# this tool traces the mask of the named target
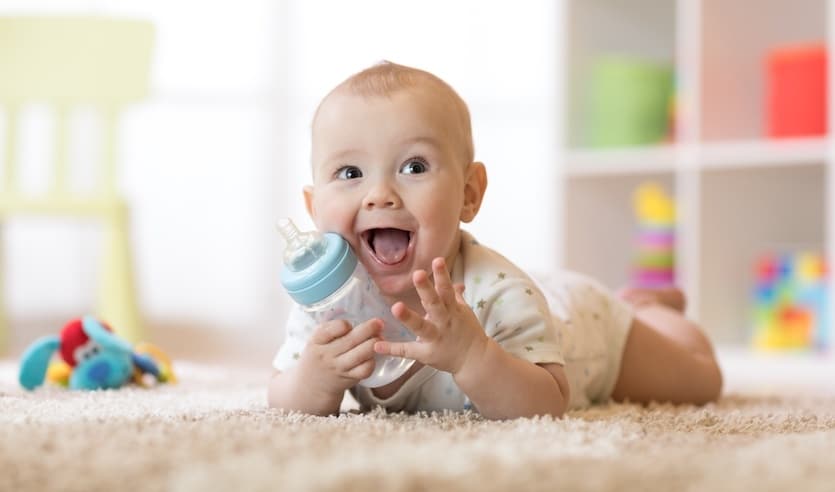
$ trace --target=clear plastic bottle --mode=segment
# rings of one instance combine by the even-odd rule
[[[347,242],[338,234],[313,231],[301,232],[290,219],[281,219],[277,226],[285,240],[284,267],[281,272],[281,283],[293,299],[316,324],[335,319],[344,319],[354,326],[373,318],[380,318],[384,323],[382,338],[388,341],[398,342],[415,340],[415,336],[392,315],[389,306]],[[407,371],[415,361],[398,357],[375,354],[375,368],[373,373],[358,384],[371,388],[382,386],[395,380]]]

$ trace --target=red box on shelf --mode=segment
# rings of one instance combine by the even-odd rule
[[[766,63],[767,79],[766,99],[767,119],[767,136],[772,137],[824,136],[827,131],[827,93],[826,89],[827,55],[825,45],[821,44],[802,45],[781,47],[769,53]]]

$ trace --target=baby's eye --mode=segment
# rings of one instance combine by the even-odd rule
[[[426,162],[421,159],[417,158],[410,158],[401,168],[401,172],[405,174],[417,174],[424,173],[428,171],[428,166]]]
[[[344,166],[337,170],[336,176],[338,179],[345,180],[356,179],[362,177],[362,171],[355,166]]]

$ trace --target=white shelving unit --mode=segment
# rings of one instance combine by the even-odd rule
[[[566,0],[564,15],[566,34],[563,62],[565,115],[558,189],[564,190],[560,236],[563,267],[587,272],[611,286],[625,285],[630,274],[634,228],[631,193],[640,182],[657,180],[675,195],[678,213],[677,232],[677,278],[689,297],[689,315],[699,319],[717,343],[728,345],[748,344],[754,260],[768,250],[824,250],[830,266],[835,263],[835,138],[821,137],[773,140],[764,137],[765,54],[779,45],[815,41],[827,42],[830,54],[835,52],[835,11],[831,0],[736,0]],[[582,105],[589,62],[595,57],[608,54],[625,54],[674,63],[678,111],[674,141],[653,146],[594,150],[584,146]],[[835,104],[829,102],[829,127],[835,125]],[[830,289],[829,306],[835,306],[835,289]],[[835,77],[829,76],[828,91],[832,95]]]

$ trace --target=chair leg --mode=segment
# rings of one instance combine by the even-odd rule
[[[120,202],[113,210],[112,215],[105,221],[105,246],[100,274],[100,287],[98,313],[103,320],[109,323],[114,330],[132,343],[145,339],[137,304],[128,231],[128,217],[127,206]]]
[[[3,247],[5,239],[5,231],[4,224],[0,222],[0,354],[5,354],[9,349],[9,342],[10,336],[9,329],[5,307],[5,271],[3,267],[5,256],[5,248]]]

